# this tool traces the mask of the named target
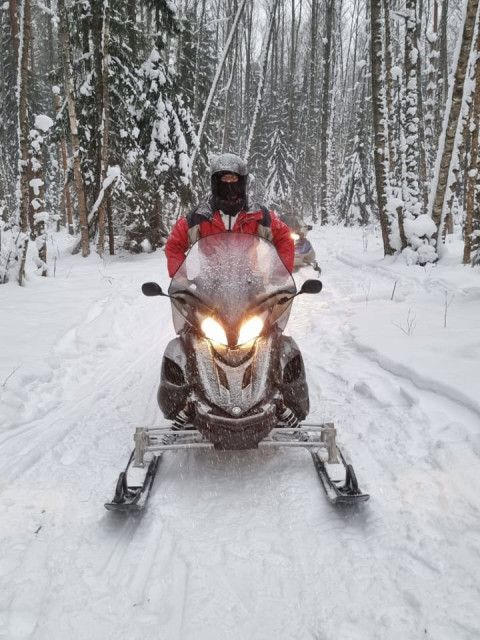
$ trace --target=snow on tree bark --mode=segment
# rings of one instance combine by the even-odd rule
[[[428,167],[427,172],[428,178],[431,178],[434,159],[434,150],[436,142],[436,137],[435,106],[437,93],[438,71],[438,0],[434,0],[432,22],[432,28],[427,33],[427,39],[429,50],[429,58],[427,70],[428,82],[426,90],[425,111],[424,119],[425,123],[425,148]]]
[[[374,156],[375,178],[379,216],[384,250],[384,255],[394,255],[394,250],[390,241],[391,227],[391,222],[387,208],[387,186],[388,182],[387,175],[386,146],[385,132],[386,114],[384,90],[385,85],[384,68],[382,0],[371,0],[371,58],[372,72],[371,76],[372,90],[372,101],[374,140],[375,151]]]
[[[424,200],[422,179],[426,180],[424,164],[420,157],[421,153],[420,146],[423,136],[423,124],[419,108],[420,86],[418,75],[419,69],[418,65],[419,53],[417,35],[418,31],[417,20],[417,0],[407,0],[405,11],[405,154],[405,209],[407,218],[404,222],[404,228],[408,246],[403,252],[408,263],[415,263],[424,264],[435,261],[436,256],[431,237],[434,228],[424,220]]]
[[[329,168],[328,145],[328,137],[330,118],[331,117],[330,110],[331,99],[330,86],[330,74],[332,63],[331,57],[332,53],[332,33],[334,18],[335,4],[334,0],[329,0],[326,4],[324,63],[323,64],[323,80],[322,95],[321,118],[321,131],[320,154],[321,158],[320,173],[320,200],[321,224],[327,224],[329,217],[328,196]]]
[[[80,148],[74,91],[73,72],[70,53],[70,48],[68,32],[68,24],[65,0],[58,0],[59,26],[61,44],[63,56],[64,75],[70,125],[73,156],[73,161],[74,179],[77,198],[81,238],[80,243],[83,257],[89,256],[90,251],[88,225],[88,220],[84,187],[80,159]]]
[[[72,201],[68,175],[68,164],[67,141],[63,130],[62,129],[60,141],[63,176],[63,195],[65,206],[65,213],[67,229],[70,235],[74,234],[73,214]],[[60,90],[57,86],[53,88],[56,114],[58,119],[60,115],[61,107]]]
[[[102,74],[101,87],[102,91],[101,98],[102,110],[100,146],[101,175],[100,188],[100,192],[104,193],[98,209],[98,233],[97,252],[101,255],[104,249],[106,212],[105,183],[107,178],[109,150],[110,114],[109,91],[109,54],[110,10],[108,0],[105,0],[103,4],[102,35]]]
[[[443,222],[446,195],[451,165],[453,156],[458,124],[464,95],[465,81],[478,11],[479,0],[467,0],[466,12],[458,60],[451,91],[451,103],[446,105],[448,110],[445,120],[444,131],[442,135],[437,158],[437,162],[439,166],[437,183],[434,182],[431,197],[431,213],[436,229],[434,237],[438,254],[441,241],[441,226]]]
[[[32,195],[31,206],[33,213],[34,231],[38,257],[35,261],[37,266],[37,273],[42,276],[48,276],[47,253],[47,224],[49,220],[49,215],[46,209],[45,192],[44,161],[44,155],[43,151],[44,143],[44,136],[53,125],[53,121],[46,116],[37,116],[35,123],[35,127],[29,133],[30,147],[31,178],[29,184]]]
[[[475,86],[473,98],[471,104],[469,121],[470,129],[472,133],[470,147],[470,158],[467,183],[467,189],[465,207],[464,236],[464,244],[463,263],[466,264],[470,263],[472,258],[472,252],[477,252],[480,247],[480,228],[479,193],[480,189],[479,170],[479,163],[480,159],[479,148],[480,104],[480,25],[477,29],[477,40],[474,49],[476,53],[475,66]]]
[[[22,285],[25,273],[25,266],[28,243],[27,233],[28,229],[29,195],[30,168],[28,139],[29,135],[29,125],[27,108],[28,104],[28,84],[31,29],[31,0],[24,0],[20,32],[21,36],[21,44],[19,50],[18,83],[18,89],[19,143],[20,148],[19,159],[19,184],[20,188],[19,199],[19,226],[20,230],[16,242],[16,259],[19,264],[17,277],[20,285]]]

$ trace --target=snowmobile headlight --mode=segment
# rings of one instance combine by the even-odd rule
[[[203,332],[205,336],[209,339],[213,341],[224,345],[228,345],[228,342],[226,334],[223,328],[217,321],[210,317],[208,317],[202,321],[201,326]]]
[[[238,344],[241,345],[252,341],[258,337],[263,328],[264,323],[262,319],[258,316],[253,316],[242,325],[239,332],[238,339]]]
[[[299,234],[298,234],[294,232],[291,233],[291,238],[295,241],[299,240],[300,238]]]

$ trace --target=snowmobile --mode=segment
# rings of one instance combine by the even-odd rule
[[[291,236],[294,241],[294,248],[295,252],[294,263],[294,271],[302,267],[310,265],[320,274],[321,270],[316,260],[315,252],[309,240],[301,233],[292,231]]]
[[[311,225],[306,225],[302,219],[290,214],[282,217],[282,221],[289,227],[294,244],[295,257],[294,258],[294,272],[305,266],[312,266],[314,270],[318,272],[320,277],[321,269],[316,259],[316,255],[312,245],[306,237],[308,231],[312,229]]]
[[[309,399],[303,359],[295,340],[283,334],[295,297],[301,294],[313,294],[321,292],[322,284],[318,279],[306,280],[298,292],[293,278],[271,242],[254,235],[229,232],[204,237],[192,246],[165,293],[157,283],[148,282],[141,287],[146,296],[164,296],[170,298],[174,326],[177,336],[169,342],[164,353],[157,400],[167,422],[155,427],[137,427],[134,437],[135,445],[125,470],[120,473],[113,499],[104,505],[108,510],[139,511],[145,506],[162,454],[169,449],[212,448],[219,450],[251,449],[283,446],[308,448],[328,497],[334,504],[351,504],[370,498],[360,490],[352,465],[347,462],[336,443],[336,430],[334,424],[308,424],[304,422],[309,410]]]

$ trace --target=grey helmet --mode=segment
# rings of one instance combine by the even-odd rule
[[[233,173],[242,176],[247,176],[247,167],[245,162],[237,155],[230,153],[226,153],[217,155],[212,158],[210,166],[210,175],[212,176],[217,173]]]
[[[213,197],[214,207],[231,216],[234,216],[247,207],[246,184],[248,174],[246,164],[239,156],[231,153],[226,153],[214,157],[211,162],[210,170],[211,178],[211,185]],[[238,176],[237,182],[223,182],[222,177],[227,174],[234,174]]]

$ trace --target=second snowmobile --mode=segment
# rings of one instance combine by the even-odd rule
[[[321,269],[317,262],[314,248],[307,238],[307,232],[313,228],[305,224],[302,219],[292,214],[282,215],[282,221],[289,227],[294,244],[294,269],[295,271],[303,267],[310,266],[320,275]]]
[[[310,449],[318,474],[332,503],[351,503],[368,499],[368,495],[360,491],[352,465],[347,462],[336,444],[336,430],[333,424],[307,424],[303,422],[309,411],[309,399],[303,359],[295,341],[283,333],[289,317],[293,301],[297,295],[319,293],[323,284],[318,280],[307,280],[298,292],[293,278],[280,258],[273,244],[255,235],[236,233],[223,233],[204,237],[192,246],[184,262],[173,277],[167,294],[155,283],[145,283],[142,288],[146,296],[167,296],[171,300],[174,329],[178,335],[168,344],[163,357],[158,402],[166,420],[165,424],[152,428],[136,428],[135,447],[125,470],[120,473],[113,500],[105,505],[107,509],[127,511],[143,509],[155,476],[160,456],[167,450],[183,448],[248,449],[275,446],[298,446]]]

